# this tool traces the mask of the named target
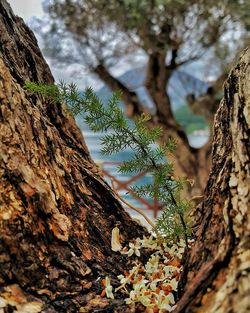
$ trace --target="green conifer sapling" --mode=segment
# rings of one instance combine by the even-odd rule
[[[147,114],[143,114],[132,122],[127,119],[118,105],[120,98],[119,93],[114,93],[107,105],[104,105],[101,100],[97,97],[91,88],[87,89],[84,94],[80,94],[75,84],[66,85],[62,81],[58,86],[54,85],[48,86],[31,82],[27,82],[25,87],[29,90],[43,95],[55,101],[59,102],[64,101],[73,115],[81,115],[85,120],[90,129],[95,132],[103,132],[104,136],[101,138],[102,154],[107,155],[113,154],[129,148],[134,152],[132,156],[129,160],[123,162],[119,167],[120,173],[139,173],[143,171],[148,171],[152,176],[152,183],[142,185],[133,187],[133,191],[140,197],[156,198],[163,207],[163,212],[156,222],[156,231],[164,237],[174,240],[179,240],[182,236],[187,244],[189,236],[191,232],[187,221],[187,217],[191,202],[181,198],[181,192],[186,182],[181,179],[174,179],[174,164],[167,159],[168,154],[174,151],[176,144],[172,138],[164,145],[156,146],[155,144],[159,139],[162,134],[161,128],[157,127],[149,129],[144,125],[151,117]]]

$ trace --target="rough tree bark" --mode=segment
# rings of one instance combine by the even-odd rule
[[[206,188],[204,200],[196,212],[197,231],[194,246],[186,256],[184,273],[182,279],[180,290],[183,294],[178,304],[176,312],[225,313],[243,313],[250,312],[250,205],[250,145],[249,141],[250,135],[250,49],[247,49],[231,72],[224,86],[224,97],[215,118],[211,174]]]
[[[0,7],[0,312],[89,312],[100,309],[106,312],[113,311],[111,307],[115,302],[118,311],[126,312],[120,300],[112,303],[99,297],[102,288],[100,277],[116,275],[126,266],[124,259],[115,255],[111,250],[111,230],[118,224],[124,241],[142,234],[146,231],[129,217],[118,203],[109,187],[103,180],[98,169],[92,161],[81,134],[72,117],[63,105],[51,103],[38,95],[31,95],[23,87],[25,80],[53,83],[53,78],[49,69],[41,54],[34,36],[22,19],[14,16],[6,0],[0,0]]]

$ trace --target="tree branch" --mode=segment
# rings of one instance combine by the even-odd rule
[[[171,76],[173,71],[172,69],[166,70],[165,59],[165,54],[163,55],[156,51],[156,52],[150,54],[148,63],[147,68],[146,76],[144,84],[148,91],[155,104],[156,108],[156,118],[159,123],[163,124],[172,131],[176,134],[176,137],[181,137],[185,142],[188,146],[188,141],[186,135],[184,131],[181,127],[176,121],[173,114],[170,101],[169,96],[166,89],[167,88],[167,84]]]
[[[126,115],[129,117],[133,117],[137,116],[141,114],[145,111],[145,109],[134,91],[130,91],[123,83],[113,76],[103,64],[98,64],[93,70],[95,74],[97,74],[100,79],[105,82],[106,85],[113,91],[121,91],[122,93],[121,97],[125,104]]]
[[[174,119],[170,104],[170,100],[166,90],[167,83],[171,75],[171,71],[167,72],[165,69],[165,53],[164,55],[159,52],[155,51],[149,55],[149,58],[146,71],[146,77],[144,83],[144,85],[148,91],[155,104],[156,108],[156,114],[159,119],[163,122],[167,123],[168,119]]]
[[[176,62],[176,60],[178,56],[178,50],[179,49],[175,48],[171,50],[171,58],[170,63],[166,68],[166,70],[172,70],[176,69],[179,65]]]

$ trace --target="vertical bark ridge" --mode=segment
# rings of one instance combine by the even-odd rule
[[[249,273],[250,255],[249,251],[250,225],[249,213],[250,193],[250,147],[249,143],[250,121],[250,50],[247,49],[231,72],[224,86],[224,97],[215,118],[212,158],[212,169],[206,189],[204,201],[197,211],[197,220],[200,225],[196,233],[196,239],[193,247],[187,255],[184,274],[182,280],[183,295],[178,304],[177,312],[212,312],[216,313],[229,312],[248,312],[250,308],[249,299]]]

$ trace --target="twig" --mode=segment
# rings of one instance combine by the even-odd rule
[[[199,195],[201,196],[195,196],[191,198],[191,202],[192,201],[198,200],[204,198],[204,195]]]
[[[124,288],[129,281],[132,276],[133,276],[136,271],[138,267],[137,267],[133,270],[135,271],[132,271],[123,283],[124,284],[122,284],[118,287],[115,289],[115,293],[116,292],[121,289]]]
[[[143,216],[146,221],[154,228],[155,228],[155,225],[147,216],[141,209],[135,207],[130,204],[119,195],[114,185],[114,183],[112,179],[111,181],[112,187],[115,194],[118,198],[121,201],[125,204],[130,208],[138,213]]]

